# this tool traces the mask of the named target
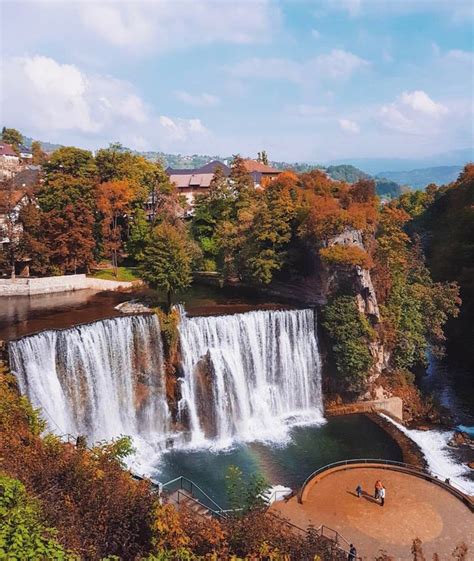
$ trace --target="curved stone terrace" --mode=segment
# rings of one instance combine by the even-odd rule
[[[384,549],[398,561],[412,559],[411,550],[413,539],[418,538],[422,539],[425,557],[430,560],[435,552],[441,559],[450,558],[453,550],[459,543],[465,543],[469,549],[467,559],[474,559],[474,502],[458,490],[424,471],[406,464],[373,460],[357,460],[333,464],[316,472],[308,478],[298,494],[286,501],[280,501],[272,504],[271,511],[284,517],[299,527],[328,525],[356,545],[358,554],[364,561],[371,560]],[[381,480],[386,490],[386,497],[384,507],[373,498],[376,480]],[[355,491],[358,485],[362,486],[363,494],[359,499]]]

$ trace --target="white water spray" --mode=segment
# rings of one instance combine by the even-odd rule
[[[187,318],[181,309],[180,335],[184,374],[180,412],[183,420],[187,418],[191,432],[191,445],[198,446],[211,443],[219,447],[228,446],[234,440],[246,441],[265,440],[281,441],[287,438],[289,426],[304,422],[324,422],[321,387],[321,364],[315,329],[315,316],[313,310],[261,311],[226,316]]]
[[[158,445],[166,439],[170,425],[170,416],[166,399],[162,344],[159,322],[155,315],[114,318],[63,330],[46,331],[11,342],[9,348],[11,370],[17,375],[21,392],[27,396],[35,407],[41,407],[50,429],[59,434],[86,435],[90,443],[123,435],[129,435]]]

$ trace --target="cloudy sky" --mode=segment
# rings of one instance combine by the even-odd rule
[[[192,153],[253,155],[265,148],[273,159],[322,161],[346,157],[419,157],[473,145],[474,52],[473,43],[474,4],[469,0],[155,0],[81,0],[0,0],[2,15],[1,123],[21,129],[24,134],[45,140],[94,148],[116,141],[134,149]]]

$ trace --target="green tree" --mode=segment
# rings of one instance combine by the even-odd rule
[[[3,142],[11,145],[17,151],[19,147],[23,142],[23,136],[17,129],[4,127],[2,129],[2,138]]]
[[[67,175],[76,178],[95,180],[97,174],[97,170],[95,162],[91,152],[87,150],[80,149],[75,147],[61,147],[52,153],[49,159],[44,165],[44,169],[47,181],[59,175]]]
[[[150,229],[150,225],[146,218],[146,213],[142,208],[138,207],[133,210],[130,222],[130,226],[128,239],[126,243],[126,249],[132,258],[139,262],[143,259],[145,250],[149,241]]]
[[[67,552],[55,539],[55,531],[44,526],[41,521],[39,505],[27,496],[24,485],[20,481],[0,475],[0,559],[15,559],[30,560],[43,559],[68,560],[79,559],[79,557]]]
[[[191,242],[184,228],[164,222],[155,227],[152,232],[141,262],[141,271],[142,277],[151,287],[165,291],[167,298],[168,309],[171,308],[173,293],[189,287],[192,281],[191,268],[193,257]]]
[[[365,389],[366,379],[373,362],[369,349],[369,344],[374,335],[373,331],[364,315],[359,312],[354,298],[350,296],[338,296],[324,308],[323,325],[329,337],[336,364],[337,371],[344,389],[349,392],[358,393]]]
[[[235,201],[235,193],[230,187],[228,181],[223,172],[222,168],[217,167],[210,185],[209,192],[204,195],[198,195],[195,201],[193,217],[191,225],[191,231],[195,239],[198,243],[203,253],[205,270],[216,270],[217,267],[222,267],[221,249],[219,243],[218,230],[221,223],[226,220],[230,219]]]
[[[262,152],[258,152],[257,158],[257,162],[258,161],[265,165],[268,165],[269,163],[267,154],[265,150],[260,151]]]

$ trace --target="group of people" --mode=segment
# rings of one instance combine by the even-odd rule
[[[385,502],[386,491],[385,488],[382,483],[381,480],[377,480],[375,484],[375,486],[374,497],[377,502],[380,501],[381,506],[384,506]],[[363,490],[360,484],[359,484],[356,489],[357,496],[360,498],[362,496]]]

